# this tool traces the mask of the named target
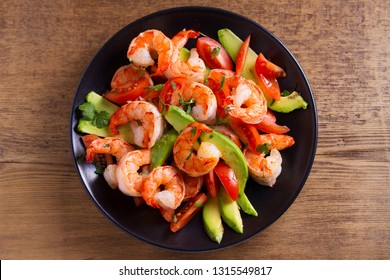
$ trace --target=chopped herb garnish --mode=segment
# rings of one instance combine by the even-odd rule
[[[195,104],[195,99],[193,98],[188,101],[185,101],[182,96],[183,95],[179,94],[179,102],[180,106],[182,106],[184,111],[188,114],[190,114],[192,107],[193,104]]]
[[[265,155],[266,156],[268,155],[270,151],[269,148],[270,144],[269,143],[265,143],[261,145],[258,145],[256,149],[256,150],[261,153]]]
[[[108,112],[104,111],[96,111],[95,106],[90,102],[85,102],[79,106],[80,111],[81,110],[82,114],[82,118],[86,120],[91,121],[92,125],[96,126],[97,128],[101,128],[108,125],[109,123],[110,115]]]
[[[194,203],[194,206],[198,207],[202,207],[204,205],[199,201],[198,201]]]
[[[174,91],[175,90],[177,89],[176,83],[173,81],[171,81],[171,85]]]
[[[281,92],[281,96],[283,97],[288,96],[293,92],[291,92],[287,90],[283,90],[285,91]]]
[[[211,57],[212,59],[219,54],[220,50],[221,50],[221,46],[219,46],[217,47],[212,49]]]
[[[150,86],[146,87],[147,90],[150,90],[161,91],[164,85],[165,84],[156,84],[158,85]]]
[[[220,91],[224,85],[226,78],[226,77],[224,74],[221,79],[221,81],[219,89]]]
[[[95,166],[96,170],[95,168],[95,173],[99,175],[103,175],[104,171],[104,168],[100,166],[96,165]]]

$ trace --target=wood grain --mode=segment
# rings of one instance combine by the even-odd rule
[[[198,1],[190,4],[223,8],[243,15],[259,23],[279,37],[296,57],[307,75],[313,89],[317,106],[319,131],[318,148],[312,171],[304,188],[290,209],[275,223],[260,234],[239,245],[216,252],[189,254],[179,253],[156,248],[127,235],[106,219],[92,203],[77,176],[70,151],[69,134],[70,112],[75,90],[83,71],[102,44],[122,27],[142,16],[166,8],[188,5],[188,1],[131,2],[123,1],[81,1],[61,0],[45,3],[36,1],[6,0],[0,3],[0,117],[2,121],[0,139],[0,259],[288,259],[390,259],[390,188],[390,97],[389,93],[390,39],[390,16],[389,1],[372,0],[368,1],[251,1]]]

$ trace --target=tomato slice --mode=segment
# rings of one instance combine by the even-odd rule
[[[260,86],[260,87],[267,95],[273,99],[278,100],[280,100],[281,96],[280,89],[278,82],[276,78],[272,78],[274,79],[267,78],[263,75],[262,74],[258,74],[257,76],[259,80]]]
[[[130,101],[136,100],[140,96],[145,93],[147,88],[153,85],[153,82],[148,74],[145,69],[137,67],[131,64],[120,67],[116,72],[111,82],[111,90],[103,94],[103,96],[112,102],[118,105],[123,105]]]
[[[173,220],[170,225],[170,228],[172,232],[176,232],[181,229],[200,211],[207,200],[208,199],[207,195],[203,193],[199,193],[193,198],[185,204],[173,218]]]
[[[239,189],[238,182],[234,172],[225,162],[221,161],[215,166],[214,170],[220,181],[232,200],[237,200],[239,193]]]
[[[240,76],[244,68],[245,62],[247,56],[248,48],[249,50],[250,38],[251,36],[249,35],[245,40],[241,46],[237,55],[236,62],[236,74]]]
[[[269,109],[268,108],[267,113],[263,119],[260,123],[255,125],[257,129],[265,133],[284,134],[286,133],[291,130],[286,126],[283,126],[276,124],[276,118],[274,112]]]
[[[255,67],[257,75],[261,74],[268,79],[284,78],[286,75],[285,71],[282,68],[266,59],[262,53],[260,53],[257,58],[255,63]]]
[[[216,197],[219,191],[219,186],[215,177],[215,174],[213,170],[208,173],[209,174],[204,175],[205,177],[205,183],[207,191],[207,194],[211,197]]]
[[[217,41],[211,38],[206,37],[202,37],[197,39],[196,48],[199,55],[205,63],[208,66],[213,69],[217,69],[232,70],[233,68],[233,62],[231,58],[227,52],[221,44]]]
[[[252,151],[257,153],[257,148],[260,143],[261,145],[260,136],[260,135],[255,125],[251,124],[244,123],[244,122],[237,118],[231,117],[229,121],[230,126],[234,132],[239,138],[243,143],[245,145],[249,147]]]

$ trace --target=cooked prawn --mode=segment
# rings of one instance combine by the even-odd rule
[[[87,147],[86,156],[86,161],[90,163],[93,162],[95,154],[110,154],[114,156],[118,161],[125,154],[130,151],[134,150],[134,147],[122,139],[115,137],[106,137],[104,138],[99,138],[91,142],[91,144]]]
[[[216,119],[216,113],[217,105],[216,98],[212,90],[205,85],[200,83],[189,80],[183,77],[176,77],[168,80],[165,84],[161,92],[160,98],[164,104],[179,106],[186,110],[188,105],[190,110],[190,115],[192,115],[196,121],[202,122],[209,125],[214,123]]]
[[[196,196],[200,191],[204,183],[204,176],[192,177],[183,172],[182,176],[185,184],[185,192],[184,201]]]
[[[185,188],[184,183],[182,176],[177,169],[171,166],[165,165],[154,169],[147,177],[145,181],[143,186],[142,195],[146,203],[150,206],[156,208],[172,209],[176,209],[180,205],[183,200],[185,192]]]
[[[202,131],[207,132],[211,132],[212,130],[204,124],[194,122],[186,127],[180,134],[174,143],[173,150],[174,159],[176,166],[190,176],[199,176],[204,175],[211,171],[217,164],[221,156],[221,152],[212,144],[208,142],[202,142],[199,146],[197,141]]]
[[[172,57],[174,46],[170,38],[166,36],[160,30],[151,29],[141,33],[131,41],[128,49],[127,56],[130,62],[138,66],[144,67],[155,66],[155,59],[157,59],[157,71],[153,75],[162,75],[166,69],[167,70],[171,60],[172,60]]]
[[[262,92],[258,86],[252,81],[245,78],[241,76],[237,76],[233,77],[228,77],[225,82],[230,92],[225,95],[227,95],[226,102],[228,104],[226,109],[229,115],[241,119],[243,122],[251,124],[256,124],[262,121],[267,111],[267,102]]]
[[[276,182],[277,177],[281,174],[282,168],[281,163],[282,165],[282,158],[280,153],[277,149],[273,149],[270,151],[270,155],[266,156],[264,153],[258,154],[254,152],[249,149],[245,149],[244,154],[248,164],[249,173],[254,180],[260,184],[263,185],[272,187]]]
[[[132,151],[123,156],[119,162],[117,167],[116,174],[119,190],[123,193],[129,196],[133,196],[138,197],[143,195],[141,194],[144,184],[144,182],[148,174],[143,167],[150,164],[150,149],[141,149]]]
[[[168,67],[164,73],[165,77],[169,79],[173,77],[185,77],[191,80],[200,82],[204,79],[206,72],[206,66],[203,60],[200,58],[196,48],[190,49],[190,56],[188,60],[184,61],[180,59],[180,50],[184,47],[187,42],[189,38],[197,38],[200,33],[196,31],[192,30],[183,30],[178,33],[172,38],[173,46],[172,58],[170,62]]]
[[[268,133],[270,134],[260,134],[260,144],[267,144],[269,150],[273,149],[282,150],[291,147],[295,142],[293,137],[288,135],[282,134],[278,135],[280,134]]]
[[[172,42],[175,47],[180,49],[184,47],[189,39],[191,38],[193,39],[197,38],[200,34],[200,32],[192,30],[188,30],[184,29],[180,31],[172,37]]]
[[[112,189],[116,189],[118,186],[118,182],[116,174],[117,169],[117,165],[115,164],[109,164],[104,170],[103,175],[105,179],[108,184]]]
[[[157,139],[161,137],[164,127],[162,117],[156,106],[151,103],[144,101],[133,101],[120,107],[110,118],[109,127],[112,133],[116,135],[120,133],[116,127],[123,124],[129,123],[134,136],[134,144],[143,148],[151,148],[155,143]]]

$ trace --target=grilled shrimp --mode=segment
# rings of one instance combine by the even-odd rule
[[[164,104],[175,105],[186,109],[187,106],[190,106],[190,113],[194,118],[197,121],[210,125],[215,123],[216,117],[217,103],[216,98],[212,90],[204,84],[192,81],[182,77],[175,77],[167,81],[162,89],[160,97]]]
[[[110,154],[116,157],[117,161],[125,154],[130,151],[134,150],[134,147],[122,139],[115,137],[107,137],[105,138],[99,138],[91,142],[91,144],[87,147],[86,156],[86,161],[90,163],[93,162],[95,154]]]
[[[170,38],[166,37],[161,31],[153,29],[142,32],[130,42],[130,44],[128,49],[127,56],[131,63],[138,66],[144,67],[155,66],[155,59],[157,59],[157,71],[153,75],[161,75],[167,70],[171,60],[174,48],[174,46]]]
[[[282,168],[281,163],[282,165],[282,158],[280,153],[277,149],[273,149],[270,151],[270,155],[266,156],[265,157],[264,153],[258,154],[254,152],[247,148],[243,151],[248,164],[249,173],[254,180],[260,184],[263,185],[272,187],[276,182],[277,177],[281,174]]]
[[[145,181],[143,186],[142,195],[146,203],[150,206],[156,208],[172,209],[176,209],[182,202],[184,197],[185,191],[185,187],[184,182],[182,176],[178,170],[171,166],[161,166],[154,169],[147,177]]]
[[[230,92],[226,94],[227,111],[229,115],[241,119],[243,122],[251,124],[256,124],[262,121],[267,111],[267,102],[262,92],[258,86],[252,81],[245,78],[241,76],[236,76],[234,77],[228,77],[225,82]]]
[[[190,50],[190,58],[186,61],[182,61],[180,58],[180,50],[184,47],[187,42],[189,38],[197,38],[200,33],[196,31],[192,30],[183,30],[178,33],[172,38],[173,45],[173,49],[172,58],[167,69],[164,73],[166,78],[179,77],[185,77],[191,80],[200,82],[204,79],[206,72],[206,66],[203,60],[200,57],[195,47]]]
[[[129,123],[134,136],[134,144],[143,148],[150,148],[154,145],[158,138],[160,138],[163,132],[164,126],[162,117],[156,106],[151,103],[144,101],[133,101],[120,107],[110,118],[109,127],[112,133],[116,135],[120,133],[119,132],[116,127],[123,124]]]
[[[185,128],[180,134],[174,143],[173,150],[174,160],[177,167],[189,175],[194,177],[204,175],[211,171],[217,164],[221,156],[221,152],[212,144],[208,142],[203,142],[199,145],[197,141],[202,131],[211,132],[212,130],[204,124],[194,122]]]
[[[142,191],[146,177],[148,174],[147,170],[145,173],[145,166],[147,167],[150,163],[150,149],[141,149],[132,151],[123,156],[119,162],[116,171],[116,176],[118,184],[119,190],[126,195],[131,196],[137,197],[142,196]]]

